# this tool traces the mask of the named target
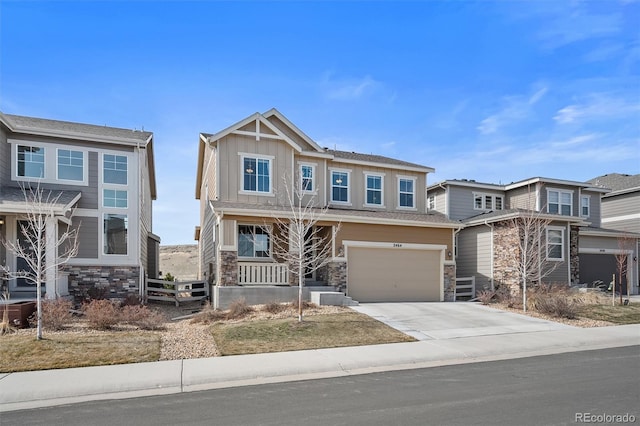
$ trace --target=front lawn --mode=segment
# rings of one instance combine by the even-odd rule
[[[640,303],[633,303],[625,306],[615,305],[617,306],[605,305],[584,305],[578,308],[578,316],[596,320],[607,321],[618,325],[627,324],[640,324]]]
[[[211,327],[215,342],[222,355],[249,354],[353,346],[415,341],[415,339],[388,326],[366,315],[351,311],[342,313],[323,315],[307,316],[301,324],[294,318],[256,320],[233,323],[218,322]]]

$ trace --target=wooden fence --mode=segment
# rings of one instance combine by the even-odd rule
[[[182,302],[196,301],[206,299],[209,295],[209,287],[205,281],[189,281],[181,282],[157,280],[158,279],[147,279],[146,294],[147,300],[166,301],[173,302],[178,306]]]

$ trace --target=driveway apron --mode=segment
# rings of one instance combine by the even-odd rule
[[[351,307],[356,311],[366,314],[382,322],[419,340],[438,340],[477,336],[522,333],[531,333],[576,328],[567,325],[495,309],[475,303],[462,302],[454,303],[420,303],[409,302],[405,303],[368,303]]]

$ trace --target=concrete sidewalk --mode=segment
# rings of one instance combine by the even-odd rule
[[[465,337],[443,340],[428,340],[406,343],[236,356],[67,369],[4,374],[0,375],[0,412],[97,400],[126,398],[167,394],[248,385],[353,375],[375,372],[507,359],[613,347],[640,345],[640,324],[584,329],[576,328],[536,332]]]

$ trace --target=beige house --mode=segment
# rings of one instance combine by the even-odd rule
[[[336,239],[332,242],[330,262],[322,268],[305,275],[305,286],[333,288],[358,301],[437,301],[452,300],[455,289],[454,234],[462,225],[440,213],[427,211],[425,198],[428,173],[433,172],[433,168],[381,156],[331,150],[321,147],[274,108],[264,114],[256,113],[215,134],[200,133],[197,173],[196,199],[200,200],[200,224],[196,229],[200,260],[200,277],[214,285],[214,302],[221,289],[288,287],[295,282],[286,265],[274,252],[272,237],[278,230],[275,218],[286,218],[291,211],[284,185],[293,181],[282,177],[299,176],[303,197],[312,197],[316,208],[329,208],[318,225],[326,235],[340,223]]]

